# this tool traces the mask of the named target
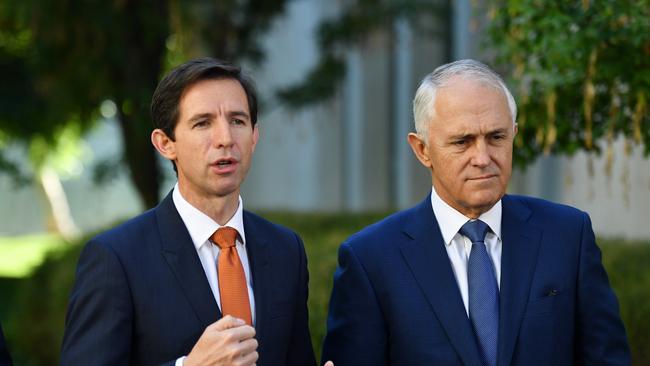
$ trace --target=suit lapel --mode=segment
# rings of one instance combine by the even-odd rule
[[[269,282],[270,274],[270,267],[268,261],[267,249],[268,245],[264,237],[259,231],[255,224],[254,217],[244,210],[244,229],[246,233],[246,249],[249,261],[253,285],[253,290],[255,298],[255,311],[256,315],[255,319],[256,337],[259,343],[260,351],[267,342],[264,342],[266,320],[269,320],[269,296],[267,292],[270,288]]]
[[[542,234],[542,230],[527,221],[531,214],[530,209],[512,197],[506,195],[502,200],[502,253],[500,299],[499,340],[498,365],[509,365],[512,357],[524,311],[528,301],[531,282],[534,273]]]
[[[440,230],[432,210],[430,198],[428,197],[412,211],[412,217],[408,218],[405,233],[411,240],[404,242],[400,248],[403,256],[445,331],[456,352],[466,365],[477,365],[481,363],[475,339],[450,262],[448,257]]]
[[[172,193],[169,193],[155,210],[162,247],[162,254],[170,267],[189,302],[202,323],[204,328],[210,324],[221,318],[221,313],[214,297],[197,253],[190,236],[173,202]]]

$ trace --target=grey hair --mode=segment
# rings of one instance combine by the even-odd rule
[[[464,59],[445,64],[438,67],[431,73],[425,76],[416,92],[413,104],[413,109],[415,128],[418,135],[425,141],[427,140],[428,124],[435,116],[435,105],[436,93],[440,88],[448,85],[448,81],[454,76],[461,76],[469,79],[478,81],[486,85],[502,91],[506,97],[512,120],[514,125],[516,120],[517,110],[517,106],[514,98],[502,79],[497,73],[481,62],[470,59]]]

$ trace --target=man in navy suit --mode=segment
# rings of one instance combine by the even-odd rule
[[[243,209],[240,187],[248,171],[258,138],[256,95],[252,82],[239,68],[213,59],[204,58],[190,61],[177,67],[161,80],[153,96],[151,108],[154,127],[150,140],[161,155],[172,162],[177,174],[178,181],[172,192],[155,208],[92,239],[81,253],[68,309],[61,359],[62,365],[315,365],[308,324],[307,303],[308,276],[303,242],[294,232],[265,220]],[[230,273],[221,275],[223,253],[228,253]],[[227,232],[221,237],[230,237],[229,245],[221,246],[218,232]],[[225,304],[237,303],[237,312],[231,312]]]
[[[0,366],[11,366],[12,364],[11,358],[5,343],[2,327],[0,325]]]
[[[533,198],[505,194],[511,172],[513,139],[517,131],[515,102],[501,78],[484,64],[471,60],[463,60],[441,66],[423,79],[414,99],[415,133],[409,134],[408,141],[419,161],[432,173],[432,193],[415,207],[395,214],[350,237],[339,249],[339,266],[335,272],[323,356],[339,366],[424,365],[630,365],[630,355],[615,296],[608,282],[588,215],[577,209]]]

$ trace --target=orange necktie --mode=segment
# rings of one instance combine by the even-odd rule
[[[243,267],[235,246],[235,240],[238,234],[236,229],[229,227],[221,227],[211,237],[212,242],[219,246],[220,252],[218,256],[217,267],[221,305],[222,315],[230,315],[244,320],[248,325],[252,325],[251,313],[248,295],[248,290]]]

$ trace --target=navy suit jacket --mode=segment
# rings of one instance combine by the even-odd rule
[[[213,295],[194,245],[175,207],[170,193],[157,207],[91,240],[82,251],[68,308],[61,358],[61,365],[146,365],[173,364],[177,358],[188,354],[207,326],[221,318],[220,310]],[[308,327],[307,298],[308,277],[304,247],[299,237],[290,230],[271,223],[245,210],[243,218],[246,235],[246,246],[252,277],[256,316],[256,335],[259,357],[256,365],[316,365]]]
[[[481,365],[478,348],[430,201],[429,196],[418,206],[391,216],[350,237],[339,249],[339,266],[335,274],[328,319],[328,332],[324,343],[323,360],[333,360],[336,366],[429,365]],[[498,354],[498,365],[630,365],[630,357],[624,328],[619,316],[617,300],[609,285],[588,215],[576,209],[537,199],[506,195],[502,200],[502,252]]]
[[[0,366],[11,366],[12,364],[11,358],[5,343],[4,337],[1,326],[0,327]]]

